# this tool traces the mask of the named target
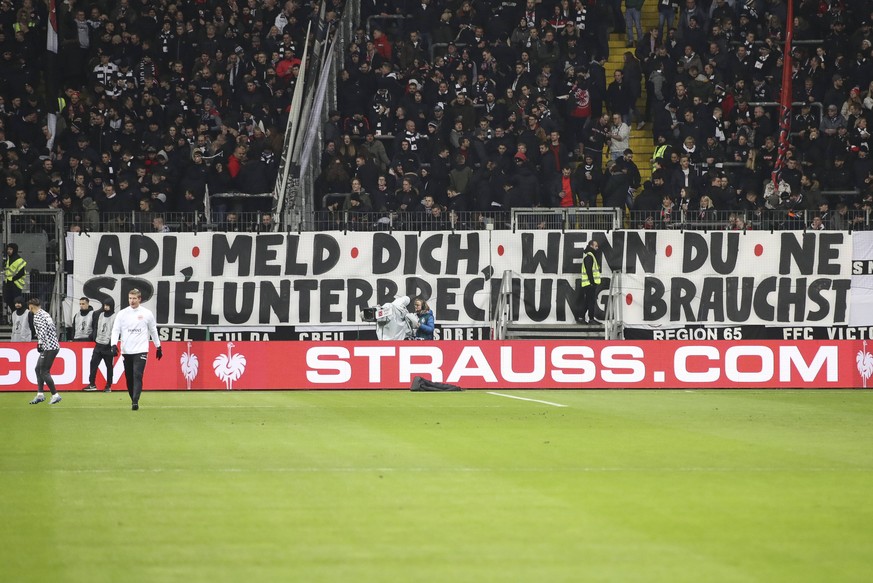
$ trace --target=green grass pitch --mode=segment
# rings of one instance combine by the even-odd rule
[[[4,581],[139,582],[176,581],[434,582],[499,581],[548,582],[608,581],[685,582],[870,581],[873,565],[873,393],[857,391],[512,391],[504,394],[547,402],[520,400],[481,391],[435,394],[400,392],[286,392],[144,393],[141,411],[132,413],[126,393],[66,394],[60,405],[26,405],[32,394],[0,394],[0,572]]]

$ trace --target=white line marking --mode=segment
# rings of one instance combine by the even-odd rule
[[[141,411],[148,409],[202,409],[206,410],[217,409],[280,409],[298,408],[293,406],[273,405],[214,405],[204,404],[202,405],[143,405],[140,410]],[[130,409],[130,402],[118,403],[120,402],[111,402],[104,405],[84,405],[70,404],[63,408],[53,407],[52,410],[63,411],[94,410],[110,410],[115,411],[119,410],[119,405],[123,408]]]
[[[543,400],[534,399],[511,395],[488,391],[487,393],[491,395],[499,396],[514,399],[544,404],[557,407],[568,407],[568,405],[561,404],[547,401]]]
[[[212,405],[208,404],[194,405],[150,405],[144,404],[140,410],[144,411],[147,409],[280,409],[293,408],[292,406],[274,405]],[[66,408],[72,410],[87,409],[99,409],[114,410],[118,408],[115,403],[111,403],[104,406],[79,406],[77,405]],[[129,402],[124,402],[123,405],[129,405]]]
[[[166,473],[170,474],[229,473],[293,473],[300,474],[323,473],[343,473],[354,474],[375,472],[396,473],[569,473],[764,473],[825,473],[829,472],[868,473],[873,472],[873,468],[843,467],[807,467],[803,468],[781,467],[606,467],[497,467],[493,468],[483,467],[285,467],[263,468],[204,468],[200,469],[182,468],[63,468],[32,470],[10,469],[0,470],[0,475],[22,474],[143,474]]]
[[[320,405],[308,403],[304,404],[284,405],[212,405],[207,404],[193,405],[142,405],[139,411],[144,412],[148,410],[171,410],[175,409],[186,410],[242,409],[273,409],[277,410],[298,409],[316,409]],[[80,405],[71,404],[61,409],[54,408],[51,410],[64,411],[97,410],[116,411],[123,409],[130,409],[130,403],[126,402],[119,407],[119,403],[111,403],[102,406]],[[329,408],[355,409],[370,408],[376,406],[383,408],[399,408],[406,405],[401,404],[385,405],[381,404],[375,405],[368,403],[341,405],[331,404]],[[440,405],[441,408],[452,409],[489,408],[498,408],[498,405]]]

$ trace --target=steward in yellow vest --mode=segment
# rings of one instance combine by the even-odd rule
[[[14,301],[16,297],[21,296],[26,283],[26,270],[27,262],[18,254],[18,245],[14,243],[9,243],[6,247],[6,253],[5,276],[3,290],[3,297],[5,305],[9,310],[14,309]]]
[[[581,306],[581,317],[577,318],[577,323],[600,325],[600,322],[596,319],[597,315],[597,292],[601,282],[601,275],[598,261],[595,254],[599,248],[599,242],[591,240],[585,250],[581,272],[581,279],[580,283],[582,299]]]
[[[670,156],[672,152],[672,145],[664,143],[656,146],[652,156],[652,173],[663,167],[667,167],[670,162]]]

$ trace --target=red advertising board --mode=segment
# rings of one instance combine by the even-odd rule
[[[471,389],[504,389],[811,388],[863,388],[872,383],[873,357],[865,341],[720,341],[687,343],[682,341],[591,342],[527,341],[433,342],[164,342],[162,361],[156,361],[152,353],[145,377],[146,390],[408,389],[415,375]],[[31,391],[35,389],[34,367],[38,354],[33,344],[0,344],[0,391]],[[59,390],[78,390],[87,384],[92,343],[64,343],[51,371]],[[117,388],[125,388],[121,362],[118,358],[114,369]],[[106,381],[102,369],[98,375],[98,387]]]

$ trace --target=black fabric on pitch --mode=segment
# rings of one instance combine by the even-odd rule
[[[419,376],[416,376],[413,381],[410,390],[414,392],[433,392],[464,391],[460,386],[427,380]]]

